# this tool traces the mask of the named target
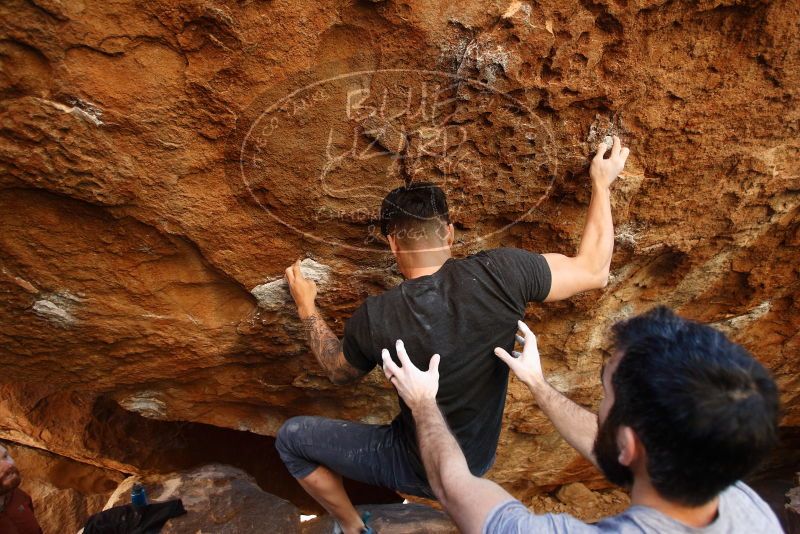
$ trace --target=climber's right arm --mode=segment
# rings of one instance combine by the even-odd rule
[[[524,322],[518,321],[519,333],[518,338],[524,345],[522,353],[515,353],[516,357],[510,355],[504,349],[497,347],[494,353],[504,361],[519,379],[526,384],[534,396],[540,409],[547,415],[561,436],[583,456],[597,467],[597,462],[592,450],[598,429],[597,416],[572,401],[552,387],[544,378],[535,335]]]
[[[551,289],[545,300],[550,301],[562,300],[587,290],[602,288],[607,286],[614,243],[614,232],[610,196],[610,187],[624,168],[629,152],[627,147],[623,148],[618,137],[614,136],[609,159],[603,157],[609,147],[604,143],[600,144],[591,164],[589,173],[592,183],[592,193],[583,233],[577,254],[572,258],[561,254],[543,254],[552,275]]]
[[[300,260],[285,270],[286,277],[290,291],[298,309],[298,314],[303,323],[305,333],[313,353],[334,384],[340,385],[353,382],[364,376],[366,372],[351,365],[344,356],[341,342],[329,327],[316,308],[315,301],[317,291],[315,282],[304,277],[300,269]]]

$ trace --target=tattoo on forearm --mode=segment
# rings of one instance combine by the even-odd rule
[[[362,371],[350,365],[344,357],[341,342],[319,315],[316,313],[303,320],[303,327],[312,350],[320,364],[325,370],[334,383],[339,384],[351,382],[364,375]]]

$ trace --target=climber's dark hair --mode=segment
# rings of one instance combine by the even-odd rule
[[[743,347],[727,339],[724,334],[711,327],[681,318],[665,307],[660,306],[648,312],[616,324],[612,327],[615,349],[621,352],[621,360],[612,378],[614,402],[608,417],[614,424],[632,427],[644,446],[647,457],[647,471],[655,488],[665,499],[688,506],[697,506],[708,502],[726,488],[752,472],[776,444],[779,409],[779,392],[768,371]]]
[[[399,232],[408,232],[422,228],[446,225],[450,223],[448,206],[445,194],[442,189],[432,183],[426,182],[413,183],[399,187],[389,192],[383,200],[380,211],[381,231],[384,236],[395,235]]]

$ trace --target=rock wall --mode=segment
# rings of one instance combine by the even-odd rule
[[[102,510],[110,495],[124,477],[121,473],[90,466],[35,449],[3,442],[22,474],[21,489],[31,496],[37,520],[45,534],[77,533],[84,525],[89,516]]]
[[[387,189],[416,178],[437,181],[449,194],[459,234],[456,255],[501,245],[573,254],[578,244],[590,191],[586,176],[589,154],[604,136],[617,132],[633,150],[627,169],[612,191],[617,242],[609,286],[562,303],[531,306],[529,312],[552,383],[580,403],[595,408],[602,392],[597,378],[609,323],[660,302],[731,333],[772,369],[783,391],[785,428],[800,425],[798,364],[800,207],[798,88],[800,84],[799,4],[795,1],[663,0],[420,2],[413,0],[322,2],[259,0],[239,2],[9,0],[0,7],[0,436],[92,464],[134,473],[148,468],[103,455],[93,415],[98,402],[115,401],[125,409],[152,419],[199,422],[272,436],[287,416],[317,414],[375,422],[390,420],[397,407],[390,388],[376,372],[354,388],[333,387],[310,355],[280,279],[286,266],[299,257],[320,283],[320,308],[338,333],[358,303],[400,281],[374,224],[378,203]],[[599,488],[603,480],[561,440],[519,383],[512,381],[498,460],[490,475],[527,500],[571,482]]]

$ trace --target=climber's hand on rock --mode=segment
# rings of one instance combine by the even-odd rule
[[[431,357],[428,371],[424,372],[417,368],[411,361],[407,354],[402,340],[397,340],[396,345],[397,354],[402,366],[398,366],[392,359],[388,350],[383,348],[382,355],[384,372],[387,378],[396,388],[400,396],[412,411],[417,407],[429,402],[435,403],[439,384],[439,368],[440,357],[437,353]]]
[[[495,348],[495,353],[500,359],[504,361],[519,379],[524,383],[529,386],[545,382],[544,378],[535,334],[530,329],[523,321],[518,321],[519,332],[517,335],[517,341],[524,345],[521,353],[517,351],[513,351],[513,356],[509,355],[507,351],[499,347]]]
[[[300,267],[300,260],[298,259],[294,264],[286,269],[285,273],[285,277],[289,286],[290,292],[297,306],[299,315],[301,319],[305,319],[316,312],[315,304],[315,300],[317,292],[317,287],[314,280],[305,278],[302,273]]]
[[[600,144],[590,166],[590,176],[595,185],[602,187],[609,187],[619,175],[622,171],[630,151],[628,147],[622,147],[619,137],[613,135],[613,143],[610,156],[607,160],[604,156],[609,147],[604,143]]]

